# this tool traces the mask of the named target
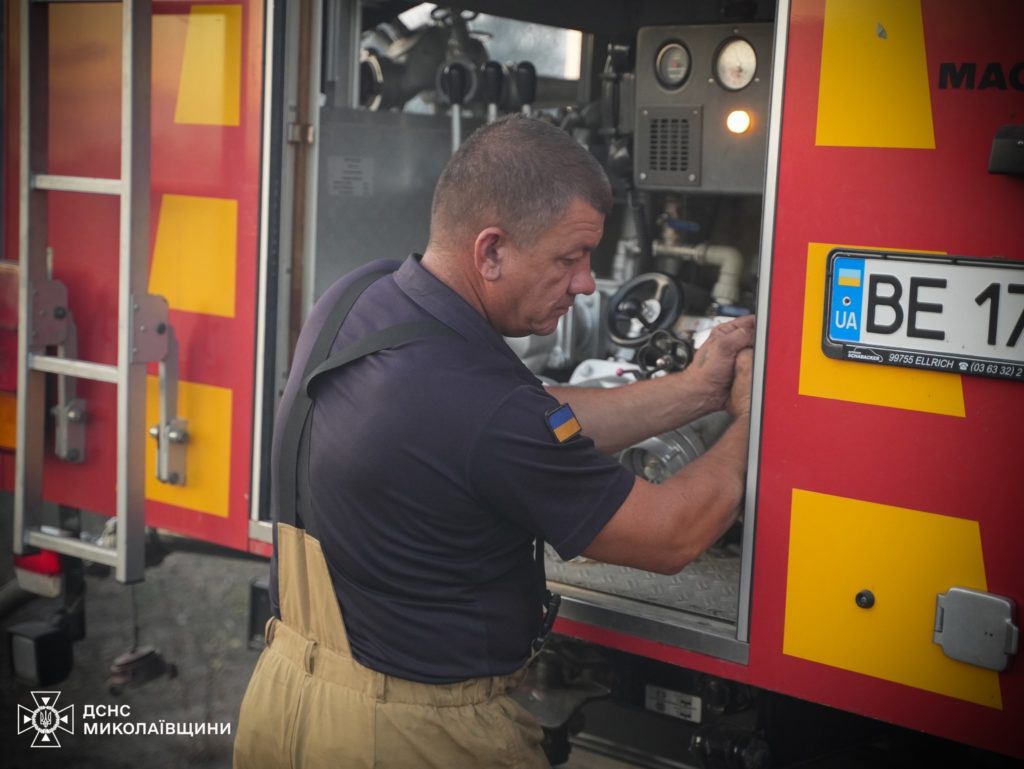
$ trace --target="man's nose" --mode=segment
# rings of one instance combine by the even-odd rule
[[[596,290],[596,283],[591,271],[589,267],[579,270],[574,276],[570,284],[569,291],[574,296],[579,294],[590,295]]]

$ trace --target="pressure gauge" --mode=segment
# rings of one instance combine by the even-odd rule
[[[669,89],[675,89],[681,87],[686,81],[690,71],[691,61],[689,52],[683,44],[678,42],[670,42],[663,45],[658,52],[655,61],[655,69],[657,78],[661,85]]]
[[[731,91],[738,91],[749,85],[755,76],[757,63],[756,53],[751,43],[741,37],[734,37],[725,41],[719,48],[715,58],[714,70],[718,83],[724,88]]]

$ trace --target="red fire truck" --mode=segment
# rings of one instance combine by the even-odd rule
[[[654,716],[689,761],[752,768],[799,757],[784,735],[797,717],[814,725],[842,712],[938,736],[968,750],[1024,759],[1024,672],[1016,659],[1024,574],[1018,561],[1024,496],[1019,447],[1024,414],[1024,21],[1012,0],[716,0],[468,1],[456,8],[387,0],[22,2],[3,7],[3,258],[0,269],[0,483],[14,498],[15,553],[23,584],[51,596],[66,586],[49,553],[109,567],[123,583],[144,579],[146,531],[161,530],[268,556],[269,434],[298,328],[316,297],[336,278],[375,257],[399,257],[425,247],[431,189],[458,139],[497,114],[523,110],[564,127],[606,165],[617,200],[594,264],[600,291],[582,298],[552,336],[509,341],[529,367],[552,381],[607,388],[682,368],[714,323],[752,311],[758,318],[748,482],[743,522],[698,561],[671,578],[593,562],[548,560],[548,580],[562,598],[556,641],[531,680],[536,698],[569,702],[545,725],[624,754],[673,757],[651,737],[633,745],[627,712]],[[629,448],[620,459],[648,480],[660,481],[702,453],[724,428],[721,414]],[[608,693],[600,709],[580,732],[578,704]]]

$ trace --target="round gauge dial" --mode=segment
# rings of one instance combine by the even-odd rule
[[[688,49],[680,42],[669,42],[662,46],[658,52],[655,61],[656,76],[661,85],[666,88],[673,89],[681,87],[685,82],[690,72],[691,64],[691,59]]]
[[[721,86],[728,90],[735,91],[741,90],[751,83],[756,73],[757,59],[756,53],[752,45],[746,39],[735,37],[726,41],[721,45],[715,58],[714,69],[717,80]]]

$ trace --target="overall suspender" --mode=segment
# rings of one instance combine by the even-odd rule
[[[307,489],[300,490],[299,480],[308,478],[311,415],[313,403],[312,386],[319,377],[382,350],[394,348],[415,340],[435,336],[459,336],[452,328],[435,319],[402,323],[381,329],[351,343],[335,354],[329,354],[342,325],[361,294],[378,279],[392,272],[388,269],[370,272],[353,282],[345,291],[331,310],[314,342],[302,374],[302,381],[285,421],[279,458],[278,487],[278,521],[304,530],[319,540],[319,530]],[[544,563],[544,541],[537,537],[535,557],[545,596],[545,612],[540,635],[532,642],[532,654],[538,653],[553,625],[561,598],[547,590]]]

